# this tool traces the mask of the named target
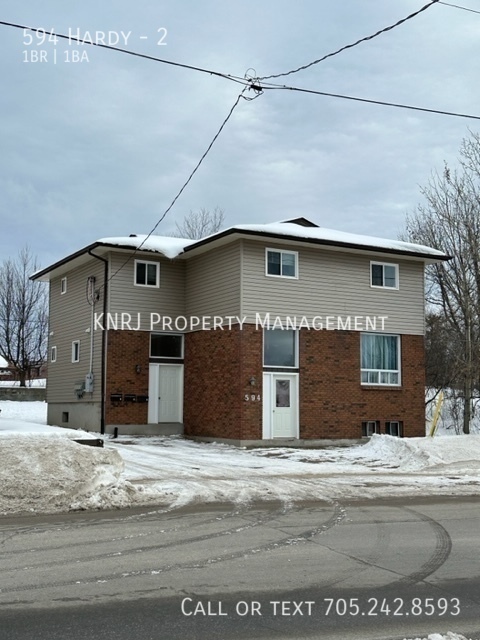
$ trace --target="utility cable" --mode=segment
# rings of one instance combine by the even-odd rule
[[[132,56],[157,62],[168,65],[201,72],[209,75],[223,78],[243,85],[248,87],[248,81],[247,79],[213,70],[173,61],[144,54],[119,47],[114,46],[74,37],[39,28],[30,27],[14,23],[4,21],[0,21],[0,25],[11,27],[19,29],[32,31],[44,35],[67,40],[70,42],[76,42],[83,45],[92,46],[115,51]]]
[[[184,183],[167,208],[163,213],[154,226],[138,247],[132,252],[121,266],[108,278],[107,282],[113,279],[141,249],[153,234],[175,204],[183,192],[190,182],[217,140],[242,98],[249,100],[255,99],[253,98],[245,98],[244,93],[247,87],[246,86],[237,97],[227,116],[226,117],[205,151],[185,182]]]
[[[360,39],[353,43],[344,46],[339,49],[309,63],[292,70],[285,72],[261,77],[257,80],[264,80],[282,77],[297,73],[301,71],[309,68],[348,49],[352,48],[362,43],[373,39],[380,35],[397,27],[409,20],[417,16],[439,1],[440,0],[432,0],[417,11],[409,15],[393,24],[382,29],[373,34]]]
[[[284,85],[266,84],[259,86],[257,81],[256,90],[261,89],[263,92],[269,90],[286,90],[290,91],[317,95],[342,99],[366,103],[412,110],[417,111],[457,117],[478,120],[480,120],[480,116],[421,107],[399,103],[388,102],[384,101],[363,98],[338,94],[303,88]]]
[[[455,8],[469,12],[480,14],[480,11],[465,7],[459,5],[453,4],[439,0],[439,4]]]

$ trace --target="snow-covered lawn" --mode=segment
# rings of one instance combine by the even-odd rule
[[[28,387],[46,387],[46,378],[39,378],[37,379],[27,380],[26,385]],[[20,381],[10,380],[0,380],[0,387],[20,387]]]
[[[375,436],[365,445],[317,450],[281,448],[246,450],[219,444],[196,443],[177,437],[121,437],[115,440],[106,438],[104,449],[81,445],[71,441],[76,438],[100,437],[96,434],[46,426],[46,404],[41,402],[6,402],[0,402],[0,513],[54,512],[78,509],[109,508],[154,504],[172,508],[191,503],[221,501],[244,502],[277,499],[285,502],[314,499],[329,501],[399,496],[448,495],[471,495],[480,493],[480,436],[437,436],[433,438],[398,439],[388,436]]]

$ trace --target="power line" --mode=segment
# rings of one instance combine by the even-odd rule
[[[213,70],[173,61],[144,54],[119,47],[80,39],[73,36],[69,36],[40,28],[31,27],[14,23],[4,21],[0,21],[0,25],[6,26],[19,29],[32,31],[44,35],[67,40],[70,42],[76,42],[80,44],[92,46],[115,51],[128,55],[157,62],[168,65],[196,71],[222,78],[248,86],[248,80],[229,74],[227,74]]]
[[[132,252],[121,266],[108,278],[107,282],[109,282],[116,276],[141,249],[149,238],[150,238],[175,204],[183,192],[190,182],[208,154],[229,120],[242,98],[249,100],[256,99],[254,98],[245,98],[244,93],[247,87],[246,86],[237,97],[227,116],[226,117],[205,151],[185,182],[184,183],[167,208],[158,220],[155,225],[137,248]]]
[[[391,30],[399,26],[409,20],[417,16],[439,1],[440,0],[432,0],[417,11],[411,14],[391,25],[384,28],[369,36],[360,39],[353,43],[346,45],[339,49],[307,64],[286,72],[262,77],[258,80],[264,80],[286,76],[305,70],[317,64],[346,50],[354,47],[363,42],[371,40],[382,34]]]
[[[458,5],[445,2],[439,0],[439,4],[443,5],[448,6],[462,10],[478,14],[480,14],[480,11]]]
[[[308,89],[283,85],[265,84],[267,85],[262,85],[262,90],[286,90],[317,95],[342,99],[366,103],[412,110],[417,111],[457,117],[480,120],[480,116],[427,108],[404,104],[376,100],[331,93]]]

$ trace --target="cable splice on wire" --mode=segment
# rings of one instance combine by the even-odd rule
[[[226,117],[205,151],[185,182],[184,183],[167,208],[158,220],[155,225],[137,248],[133,251],[119,268],[108,278],[107,282],[109,282],[118,274],[143,247],[147,241],[153,234],[175,204],[194,176],[220,135],[242,98],[249,99],[243,95],[248,88],[247,85],[237,97],[227,116]]]
[[[354,101],[378,105],[412,110],[417,111],[437,114],[469,119],[480,120],[480,116],[434,109],[421,107],[399,103],[395,103],[344,95],[303,88],[284,85],[277,85],[269,83],[262,83],[262,90],[284,90],[323,96],[337,98]]]
[[[244,78],[209,69],[156,57],[122,48],[111,45],[84,40],[69,35],[61,34],[43,29],[8,22],[4,21],[0,21],[0,25],[6,26],[19,29],[32,31],[38,33],[40,32],[45,35],[67,40],[70,42],[76,42],[80,44],[116,51],[128,55],[168,65],[191,70],[226,79],[243,85],[248,87],[248,81]]]
[[[346,50],[354,47],[364,42],[371,40],[384,33],[394,29],[409,20],[417,16],[429,8],[434,4],[439,2],[441,0],[432,0],[417,11],[409,15],[393,24],[382,29],[373,34],[360,39],[353,43],[344,46],[339,49],[309,63],[292,70],[286,72],[260,77],[259,80],[264,80],[282,77],[297,73],[303,70],[305,70],[324,61],[329,58],[333,57]]]

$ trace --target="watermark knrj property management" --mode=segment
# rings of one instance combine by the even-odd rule
[[[385,331],[387,316],[348,315],[308,316],[281,316],[268,313],[264,314],[255,314],[255,319],[244,316],[169,316],[152,313],[148,314],[120,312],[121,313],[94,313],[94,331],[98,330],[163,331],[175,331],[179,332],[205,330],[230,330],[236,325],[242,330],[245,324],[254,325],[256,329],[278,329],[282,330],[303,329],[316,331],[325,330]]]

